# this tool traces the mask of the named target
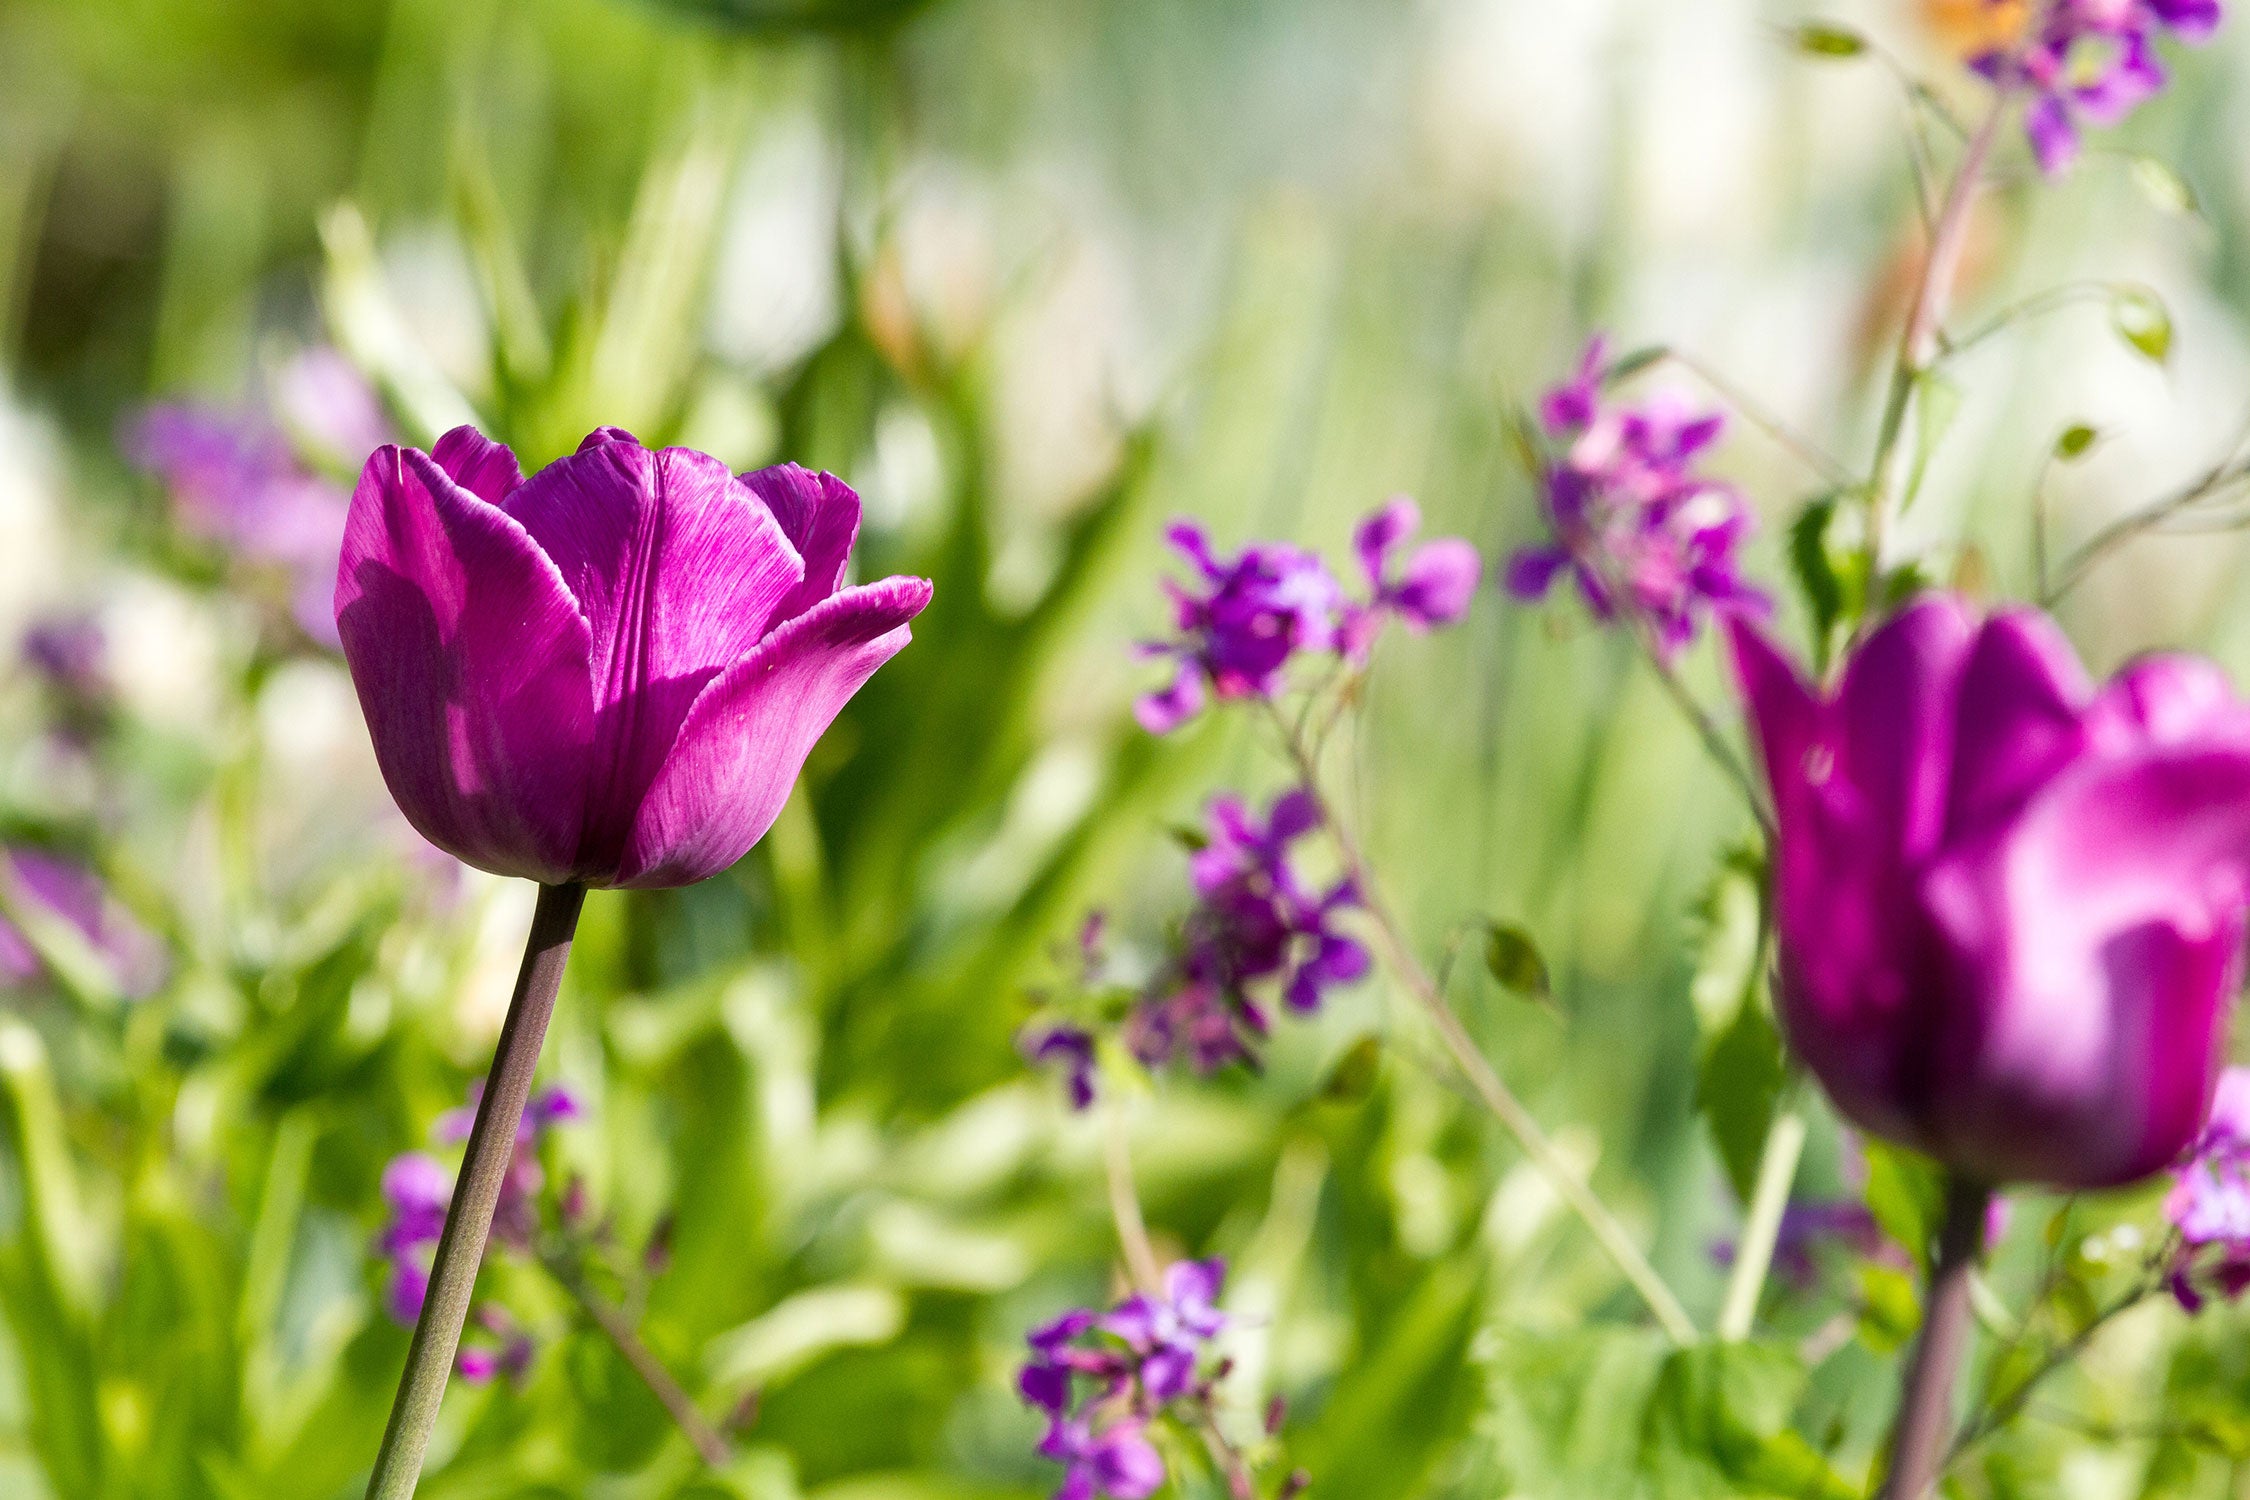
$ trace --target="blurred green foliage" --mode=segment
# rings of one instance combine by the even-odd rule
[[[278,351],[330,338],[373,374],[410,439],[472,416],[536,464],[609,421],[748,465],[782,456],[842,472],[871,497],[861,571],[933,577],[936,603],[823,746],[784,819],[743,867],[698,889],[592,897],[548,1055],[590,1108],[549,1150],[628,1261],[650,1256],[641,1335],[714,1416],[736,1415],[737,1462],[709,1474],[617,1353],[536,1267],[494,1256],[487,1283],[542,1340],[529,1378],[451,1395],[424,1495],[940,1500],[1044,1494],[1055,1481],[1011,1386],[1025,1328],[1114,1284],[1098,1135],[1017,1059],[1012,1035],[1087,907],[1151,935],[1180,904],[1180,855],[1166,837],[1211,789],[1278,778],[1249,736],[1219,723],[1158,743],[1131,726],[1131,640],[1155,628],[1163,517],[1326,545],[1393,489],[1495,556],[1534,528],[1508,415],[1595,320],[1640,315],[1634,258],[1669,255],[1626,146],[1573,159],[1586,193],[1575,229],[1536,158],[1443,164],[1452,125],[1358,131],[1383,67],[1419,77],[1453,42],[1376,0],[955,0],[942,4],[13,0],[0,9],[0,348],[10,431],[60,434],[52,466],[15,438],[0,461],[54,492],[62,539],[6,616],[178,589],[205,634],[209,704],[183,719],[127,697],[79,774],[49,764],[44,701],[20,681],[0,693],[5,833],[85,853],[174,954],[162,992],[133,1003],[50,984],[0,998],[0,1495],[77,1500],[352,1496],[365,1477],[407,1341],[377,1307],[378,1180],[482,1067],[524,912],[506,891],[404,857],[374,795],[288,753],[338,671],[245,596],[115,458],[117,420],[152,395],[250,401]],[[1450,1089],[1414,1019],[1372,983],[1278,1040],[1264,1076],[1166,1082],[1133,1105],[1135,1163],[1161,1245],[1233,1261],[1238,1423],[1285,1395],[1287,1455],[1335,1497],[1857,1494],[1878,1443],[1914,1284],[1881,1263],[1770,1291],[1758,1341],[1672,1351],[1494,1126]],[[1467,930],[1492,939],[1452,986],[1481,1043],[1622,1212],[1703,1322],[1783,1075],[1759,971],[1754,871],[1719,856],[1750,824],[1622,641],[1487,599],[1459,632],[1392,647],[1353,732],[1367,842],[1429,947]],[[2239,1319],[2131,1313],[2135,1342],[2053,1386],[2057,1404],[1982,1448],[1963,1494],[2235,1494],[2250,1430]],[[2018,1224],[1991,1279],[2065,1340],[2131,1277],[2113,1240],[2146,1198],[2084,1209],[2050,1245]],[[1887,138],[1877,168],[1837,181],[1785,151],[1768,166],[1772,239],[1845,245],[1873,280],[1911,213]],[[2218,324],[2248,265],[2220,85],[2194,82],[2142,127],[2152,148],[2190,141]],[[1769,577],[1796,570],[1826,635],[1863,584],[1819,505],[1763,551]],[[2028,576],[2016,473],[1948,471],[1924,455],[2014,581]],[[1928,1185],[1879,1152],[1866,1190],[1884,1224],[1918,1252]],[[2125,336],[2149,356],[2195,356],[2198,327],[2135,301]],[[2050,240],[2116,210],[2098,186],[2040,212]],[[1770,453],[1744,454],[1745,481],[1795,503],[1812,488]],[[1774,131],[1795,142],[1828,100],[1780,83]],[[1824,1123],[1806,1190],[1851,1192]],[[758,257],[774,224],[811,226],[796,260]],[[1623,119],[1657,107],[1597,75],[1591,87]],[[2243,611],[2222,591],[2209,608],[2222,649]],[[804,324],[787,348],[761,343],[759,317]],[[1865,353],[1829,306],[1836,366]],[[794,277],[814,311],[759,300]],[[1089,382],[1077,352],[1128,350]],[[2161,629],[2127,614],[2105,650]],[[1693,38],[1625,29],[1657,53]]]

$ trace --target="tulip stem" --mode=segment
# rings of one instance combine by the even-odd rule
[[[516,985],[481,1098],[396,1397],[367,1490],[368,1500],[408,1500],[414,1493],[458,1347],[503,1182],[514,1155],[518,1132],[585,895],[582,885],[541,886]]]
[[[1441,987],[1417,958],[1401,924],[1390,909],[1359,846],[1323,789],[1315,756],[1284,715],[1274,709],[1273,716],[1308,797],[1312,799],[1371,920],[1392,973],[1427,1013],[1452,1059],[1485,1106],[1505,1127],[1560,1199],[1576,1213],[1676,1344],[1694,1344],[1699,1336],[1691,1317],[1622,1225],[1491,1066],[1449,1004]]]
[[[1923,1500],[1936,1479],[1952,1433],[1954,1388],[1971,1330],[1971,1278],[1982,1247],[1992,1189],[1971,1179],[1952,1177],[1947,1186],[1945,1211],[1927,1289],[1922,1327],[1905,1368],[1887,1478],[1881,1500]]]
[[[1774,1254],[1783,1217],[1807,1136],[1805,1117],[1796,1109],[1783,1109],[1776,1112],[1764,1142],[1754,1188],[1716,1329],[1719,1340],[1737,1342],[1750,1336]]]

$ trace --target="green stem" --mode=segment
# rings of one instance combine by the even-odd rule
[[[411,1500],[456,1355],[504,1178],[513,1159],[518,1132],[584,898],[583,886],[569,884],[541,887],[521,969],[479,1105],[399,1387],[367,1490],[368,1500]]]
[[[1753,1194],[1717,1325],[1717,1337],[1724,1341],[1738,1341],[1749,1337],[1770,1268],[1782,1221],[1808,1130],[1802,1114],[1789,1108],[1777,1112],[1766,1135]]]
[[[1981,1250],[1991,1190],[1983,1184],[1956,1177],[1948,1181],[1945,1212],[1925,1300],[1923,1324],[1903,1374],[1902,1391],[1882,1500],[1924,1500],[1940,1471],[1952,1427],[1954,1387],[1971,1332],[1970,1281]]]
[[[1137,1290],[1153,1295],[1162,1288],[1162,1270],[1149,1235],[1133,1176],[1128,1131],[1123,1104],[1113,1099],[1104,1108],[1104,1163],[1110,1209],[1129,1279]]]
[[[1288,720],[1276,711],[1273,715],[1307,794],[1312,798],[1371,919],[1391,971],[1426,1012],[1454,1062],[1482,1102],[1518,1142],[1525,1155],[1558,1195],[1579,1217],[1674,1341],[1683,1346],[1695,1343],[1699,1336],[1691,1317],[1624,1228],[1487,1061],[1433,979],[1414,954],[1403,927],[1389,908],[1359,847],[1325,793],[1311,750],[1291,731]]]
[[[707,1466],[715,1470],[727,1467],[734,1457],[730,1443],[703,1415],[690,1396],[642,1339],[625,1312],[594,1291],[578,1268],[559,1257],[542,1257],[543,1264],[611,1343],[665,1409]]]
[[[1871,601],[1881,595],[1885,534],[1903,482],[1904,446],[1901,441],[1916,389],[1938,354],[1938,334],[1952,295],[1966,241],[1977,190],[2011,97],[2002,89],[1975,135],[1968,141],[1937,218],[1909,317],[1902,333],[1878,435],[1868,492],[1865,551]]]

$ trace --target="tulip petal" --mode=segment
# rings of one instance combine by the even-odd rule
[[[911,639],[909,623],[930,599],[931,586],[919,578],[895,577],[838,593],[784,626],[706,688],[687,714],[676,740],[642,803],[626,847],[618,885],[659,888],[698,881],[735,863],[754,845],[779,814],[814,743],[865,681]]]
[[[1955,747],[1946,826],[1949,838],[1969,837],[2011,815],[2045,781],[2077,755],[2085,740],[2080,717],[2094,691],[2071,645],[2047,615],[2019,610],[1993,616],[1978,634],[1962,670],[1954,726]]]
[[[1928,905],[1974,991],[1995,997],[1988,1014],[1963,1017],[1959,1035],[1928,1038],[1930,1050],[1971,1085],[1941,1086],[1934,1096],[1951,1106],[1935,1124],[1957,1160],[1998,1180],[2025,1178],[2087,1189],[2129,1181],[2162,1165],[2186,1145],[2201,1123],[2225,1015],[2239,979],[2242,902],[2250,883],[2250,749],[2162,748],[2132,757],[2082,762],[2037,794],[1994,846],[1951,854],[1926,879]]]
[[[1808,757],[1820,738],[1823,706],[1791,662],[1756,626],[1732,615],[1725,620],[1735,673],[1743,692],[1759,752],[1778,803],[1784,800],[1806,780]]]
[[[1925,593],[1872,633],[1852,656],[1837,692],[1838,775],[1864,798],[1878,826],[1896,830],[1895,856],[1918,857],[1930,851],[1942,831],[1947,792],[1947,750],[1951,742],[1958,685],[1977,626],[1968,605],[1954,596]]]
[[[511,449],[490,439],[471,426],[461,425],[440,436],[429,456],[456,484],[494,505],[502,504],[524,481],[520,466]]]
[[[742,482],[764,502],[804,561],[804,580],[776,607],[776,622],[794,618],[833,594],[842,582],[861,521],[861,501],[855,492],[834,474],[809,471],[795,464],[780,464],[741,476]]]
[[[339,633],[386,781],[409,821],[430,841],[463,861],[490,871],[549,882],[570,878],[576,865],[593,730],[588,631],[577,601],[552,563],[508,514],[454,483],[430,457],[387,446],[371,456],[352,499],[335,598]]]
[[[802,562],[771,513],[719,461],[687,449],[647,450],[625,434],[603,432],[576,453],[549,466],[513,494],[505,508],[547,553],[582,608],[591,632],[591,666],[596,732],[582,860],[605,868],[620,854],[642,799],[700,691],[765,639],[779,605],[801,582]]]

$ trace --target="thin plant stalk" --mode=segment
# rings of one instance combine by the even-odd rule
[[[654,1395],[708,1467],[722,1470],[734,1457],[729,1441],[709,1422],[686,1391],[643,1340],[623,1310],[594,1291],[577,1268],[556,1257],[542,1257],[547,1268]]]
[[[1500,1121],[1560,1198],[1578,1215],[1667,1333],[1678,1345],[1692,1345],[1699,1336],[1691,1317],[1618,1220],[1575,1169],[1486,1060],[1427,969],[1423,967],[1381,892],[1357,843],[1328,798],[1309,748],[1276,710],[1274,716],[1307,794],[1311,796],[1367,911],[1392,972],[1428,1015],[1453,1061],[1489,1111]]]
[[[1149,1235],[1133,1178],[1128,1132],[1123,1104],[1112,1099],[1104,1108],[1104,1161],[1110,1210],[1128,1276],[1136,1290],[1152,1295],[1160,1291],[1162,1280],[1161,1267]]]
[[[1905,448],[1901,440],[1916,391],[1940,351],[1940,329],[1950,303],[1966,243],[1972,210],[1994,145],[2011,101],[2008,90],[1997,91],[1992,107],[1966,145],[1931,232],[1929,247],[1894,363],[1871,470],[1866,513],[1865,549],[1871,593],[1879,595],[1887,530],[1904,482]]]
[[[504,1178],[513,1159],[519,1128],[583,903],[583,885],[541,886],[517,981],[476,1115],[398,1390],[367,1490],[368,1500],[408,1500],[413,1495],[457,1351]]]
[[[1755,1185],[1716,1327],[1718,1339],[1737,1342],[1750,1336],[1774,1254],[1783,1217],[1808,1132],[1803,1114],[1793,1108],[1777,1111],[1764,1142]]]
[[[1129,1278],[1135,1290],[1149,1297],[1162,1296],[1162,1270],[1149,1236],[1132,1169],[1123,1106],[1113,1100],[1104,1108],[1105,1166],[1109,1207]],[[1222,1430],[1208,1401],[1196,1402],[1193,1424],[1203,1439],[1212,1462],[1225,1479],[1230,1500],[1255,1500],[1254,1476],[1246,1459]]]
[[[1944,1216],[1926,1293],[1923,1323],[1905,1369],[1882,1500],[1923,1500],[1938,1476],[1952,1436],[1954,1392],[1960,1366],[1972,1331],[1971,1280],[1982,1246],[1991,1190],[1983,1184],[1956,1176],[1948,1181]]]

